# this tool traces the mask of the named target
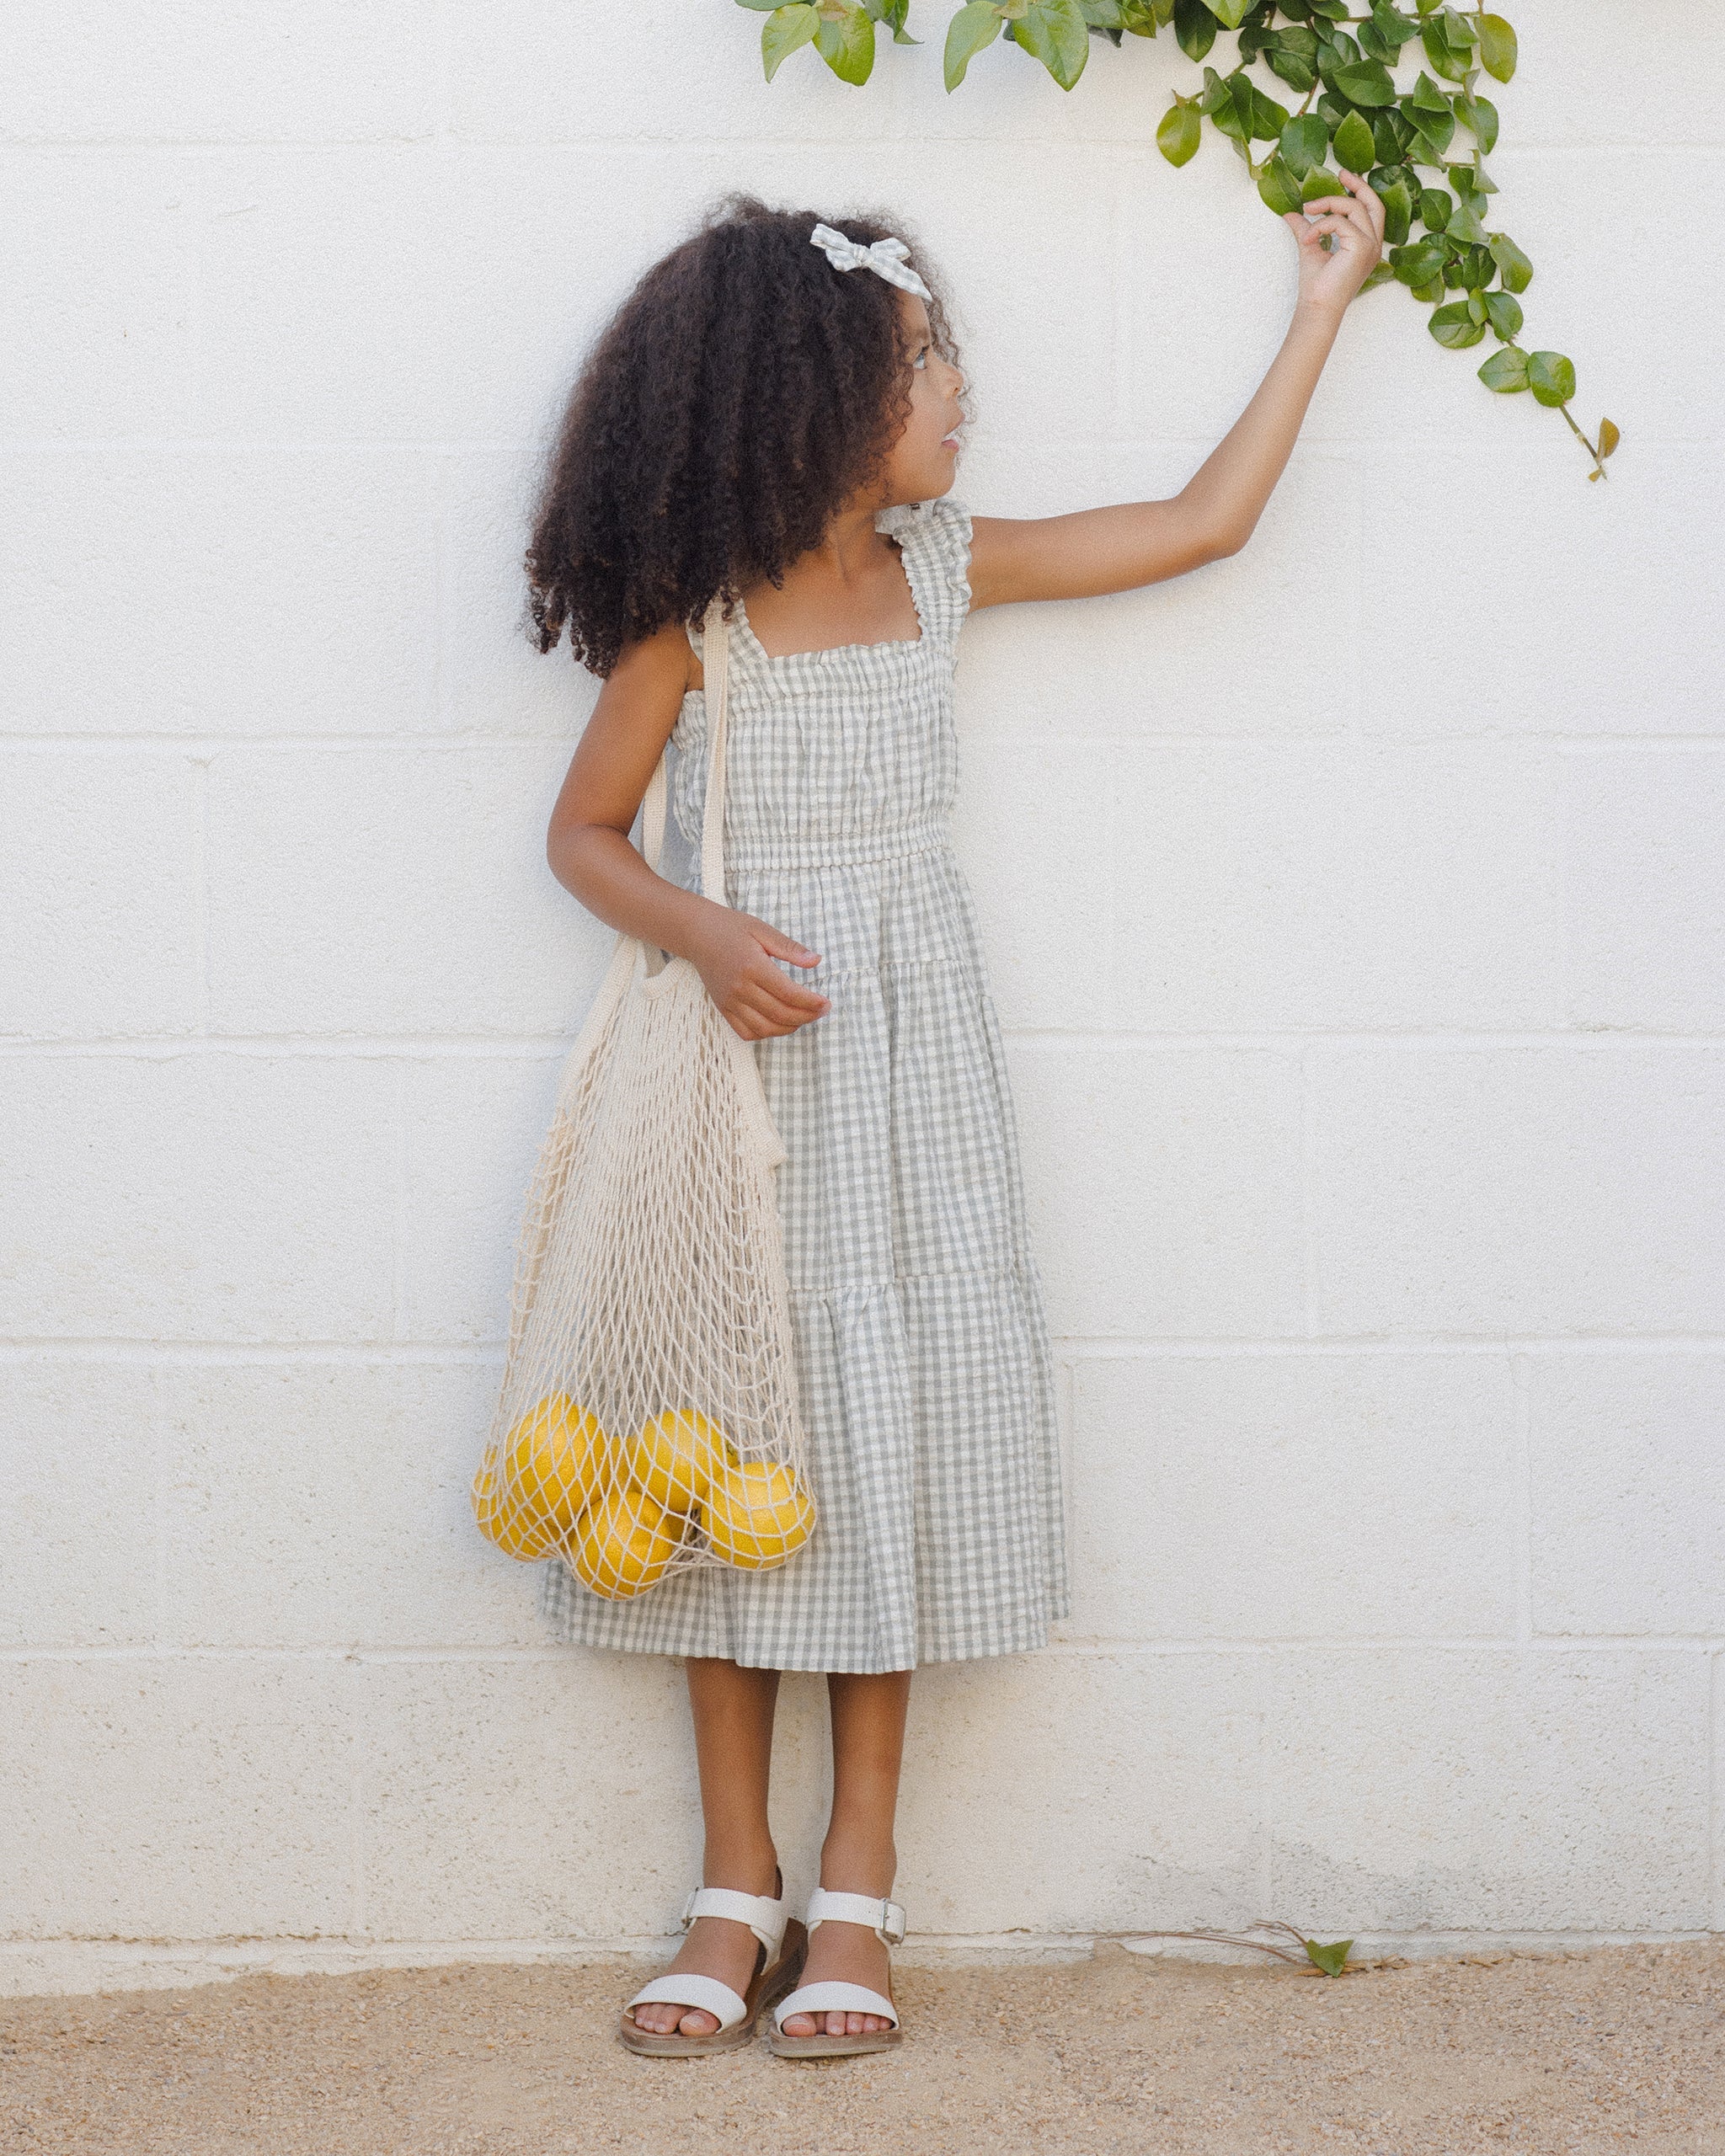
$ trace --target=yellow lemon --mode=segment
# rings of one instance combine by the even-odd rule
[[[539,1518],[505,1497],[499,1487],[495,1473],[495,1454],[488,1454],[473,1482],[469,1497],[478,1524],[489,1539],[514,1558],[528,1561],[546,1557],[556,1548],[560,1531],[554,1523]]]
[[[702,1522],[715,1554],[728,1563],[743,1569],[766,1569],[782,1562],[808,1540],[814,1523],[814,1508],[808,1492],[787,1468],[773,1463],[752,1462],[730,1467],[714,1477],[702,1511]]]
[[[688,1515],[706,1496],[713,1476],[735,1463],[735,1455],[717,1426],[697,1411],[687,1408],[666,1412],[650,1419],[630,1442],[625,1470],[660,1506],[674,1513]]]
[[[504,1444],[499,1482],[504,1502],[551,1528],[551,1541],[567,1533],[600,1487],[607,1443],[595,1417],[564,1394],[542,1399],[510,1431]]]
[[[678,1545],[683,1524],[638,1487],[608,1492],[583,1514],[564,1546],[579,1578],[595,1593],[607,1599],[627,1598],[654,1585],[663,1577]]]

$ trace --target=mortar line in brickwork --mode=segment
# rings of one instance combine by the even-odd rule
[[[567,1053],[575,1035],[490,1035],[382,1038],[330,1035],[232,1036],[190,1034],[83,1040],[0,1041],[0,1059],[61,1059],[83,1058],[158,1061],[215,1055],[323,1059],[548,1059]]]
[[[1274,734],[1249,728],[1119,734],[1060,734],[1061,747],[1204,748],[1259,744],[1268,752],[1306,748],[1348,749],[1365,756],[1386,750],[1437,748],[1555,748],[1579,754],[1648,750],[1717,754],[1725,748],[1725,732],[1581,734],[1556,729],[1509,732],[1469,730],[1365,734],[1349,728]],[[370,731],[354,728],[311,730],[248,729],[228,732],[143,728],[125,731],[0,728],[0,746],[9,750],[124,750],[157,747],[165,753],[211,752],[258,746],[323,747],[394,745],[406,750],[569,745],[578,727],[531,729],[398,728]],[[1043,748],[1049,737],[1039,728],[1002,728],[991,737],[1007,748]]]
[[[1531,1373],[1525,1356],[1517,1353],[1509,1358],[1515,1396],[1514,1528],[1515,1576],[1514,1587],[1518,1636],[1524,1646],[1532,1645],[1535,1636],[1533,1610],[1532,1550],[1533,1518],[1531,1426],[1532,1411]]]
[[[124,755],[148,750],[163,755],[211,756],[255,748],[286,747],[344,750],[390,747],[415,755],[504,749],[568,750],[579,728],[573,726],[532,732],[487,730],[415,732],[410,728],[366,733],[351,731],[295,734],[251,732],[225,734],[163,731],[131,734],[0,733],[0,751],[26,753],[78,753]]]
[[[263,153],[300,158],[342,152],[421,154],[448,151],[457,160],[464,151],[600,154],[625,160],[644,152],[671,151],[729,157],[767,145],[775,152],[813,152],[830,157],[836,145],[830,132],[804,136],[782,129],[711,136],[641,128],[617,135],[523,135],[454,131],[452,118],[435,112],[424,125],[391,132],[324,136],[241,134],[213,137],[18,133],[8,136],[4,147],[12,152],[46,157],[172,158],[183,156],[207,159],[237,153]],[[1033,151],[1055,157],[1087,152],[1132,168],[1154,169],[1141,138],[1117,132],[948,131],[919,136],[901,126],[847,136],[843,147],[852,152],[901,155],[922,143],[937,151],[980,151],[1012,158]],[[1493,168],[1625,155],[1679,157],[1717,153],[1717,141],[1589,136],[1586,141],[1522,140],[1493,157]]]
[[[1507,1352],[1527,1355],[1637,1354],[1660,1356],[1685,1352],[1717,1353],[1725,1348],[1725,1334],[1561,1334],[1526,1336],[1427,1333],[1403,1331],[1391,1337],[1332,1332],[1320,1336],[1289,1335],[1269,1338],[1222,1336],[1056,1337],[1059,1351],[1085,1361],[1131,1360],[1220,1356],[1262,1357],[1463,1354],[1499,1357]]]
[[[1537,1637],[1525,1643],[1509,1635],[1464,1636],[1361,1634],[1146,1640],[1103,1636],[1054,1639],[1038,1654],[1072,1660],[1366,1656],[1425,1654],[1450,1658],[1680,1654],[1717,1660],[1725,1651],[1725,1638],[1717,1635],[1579,1635]],[[531,1663],[568,1668],[568,1647],[559,1644],[466,1643],[356,1644],[352,1641],[199,1644],[158,1641],[146,1644],[39,1645],[0,1647],[0,1664],[142,1663],[226,1662],[430,1666]]]
[[[1310,1049],[1423,1045],[1432,1049],[1475,1050],[1562,1047],[1601,1054],[1628,1043],[1716,1048],[1725,1044],[1725,1029],[1674,1031],[1591,1027],[1507,1033],[1437,1030],[1265,1033],[1003,1027],[1005,1039],[1033,1047],[1048,1043],[1172,1054],[1199,1051],[1301,1054]],[[328,1033],[239,1034],[144,1034],[39,1039],[16,1036],[0,1042],[0,1058],[134,1057],[145,1060],[203,1054],[434,1059],[467,1056],[537,1056],[566,1053],[575,1038],[574,1032],[552,1034],[510,1033],[387,1036]]]
[[[1039,1652],[1076,1658],[1135,1657],[1319,1655],[1436,1653],[1455,1657],[1485,1654],[1506,1657],[1612,1653],[1715,1655],[1725,1649],[1725,1638],[1717,1634],[1594,1634],[1537,1635],[1525,1641],[1509,1633],[1464,1635],[1290,1634],[1284,1636],[1175,1636],[1151,1640],[1102,1635],[1055,1638]]]
[[[1311,1048],[1376,1049],[1413,1043],[1439,1049],[1493,1049],[1561,1045],[1604,1050],[1626,1043],[1713,1045],[1725,1041],[1725,1028],[1678,1030],[1593,1025],[1510,1031],[1418,1027],[1268,1032],[1116,1028],[1113,1030],[1005,1026],[1002,1032],[1009,1042],[1056,1041],[1097,1048],[1125,1044],[1180,1050],[1207,1049],[1293,1052]]]
[[[1557,1358],[1589,1354],[1659,1357],[1725,1353],[1725,1335],[1549,1337],[1522,1339],[1404,1334],[1396,1337],[1293,1335],[1267,1340],[1223,1337],[1055,1341],[1057,1352],[1078,1362],[1198,1358],[1262,1358],[1464,1356],[1500,1357],[1505,1353]],[[346,1362],[366,1364],[498,1362],[506,1345],[503,1334],[475,1340],[241,1340],[186,1337],[169,1340],[70,1334],[0,1337],[0,1364],[42,1355],[65,1361],[92,1359],[141,1364]]]
[[[139,1367],[285,1367],[292,1365],[355,1367],[498,1366],[504,1360],[504,1337],[480,1342],[309,1342],[288,1343],[183,1340],[163,1342],[61,1337],[0,1340],[0,1364],[42,1360],[71,1363],[93,1361]]]

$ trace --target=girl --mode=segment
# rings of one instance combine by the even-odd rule
[[[965,387],[931,269],[884,225],[734,201],[645,275],[603,336],[573,394],[527,558],[540,648],[569,641],[604,683],[553,812],[547,851],[556,876],[601,921],[692,962],[729,1024],[751,1043],[788,1158],[778,1174],[803,1408],[820,1521],[811,1544],[777,1571],[687,1571],[634,1601],[603,1602],[552,1565],[547,1606],[572,1641],[686,1657],[705,1828],[704,1870],[676,1961],[624,2009],[622,2036],[633,2050],[684,2054],[741,2043],[776,1999],[773,2049],[788,2056],[877,2050],[899,2039],[886,1949],[900,1936],[893,1827],[911,1673],[920,1662],[1028,1651],[1066,1609],[1051,1351],[1026,1228],[1012,1102],[969,897],[944,828],[956,781],[951,687],[959,630],[972,608],[1123,591],[1184,573],[1242,547],[1282,471],[1348,304],[1380,257],[1384,213],[1368,184],[1343,173],[1344,192],[1288,216],[1298,243],[1298,299],[1284,345],[1238,422],[1177,497],[1031,520],[972,517],[952,500]],[[679,750],[672,809],[698,863],[706,747],[701,621],[715,595],[729,603],[730,708],[725,851],[730,907],[651,872],[628,835],[668,736]],[[766,1803],[775,1696],[782,1669],[827,1673],[833,1754],[832,1807],[806,1929],[788,1919]]]

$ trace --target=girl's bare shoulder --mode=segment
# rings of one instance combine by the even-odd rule
[[[703,686],[702,663],[683,625],[671,622],[650,634],[625,645],[601,692],[616,701],[642,702],[658,706],[672,696],[680,702],[683,695]]]

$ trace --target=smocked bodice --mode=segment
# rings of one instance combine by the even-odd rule
[[[943,842],[958,780],[952,686],[957,635],[969,606],[969,515],[956,503],[943,500],[881,512],[876,526],[897,540],[922,632],[920,638],[770,657],[758,642],[740,604],[731,617],[724,857],[728,872],[840,867]],[[696,860],[699,860],[707,756],[707,711],[702,692],[686,695],[671,736],[676,752],[670,808]]]

